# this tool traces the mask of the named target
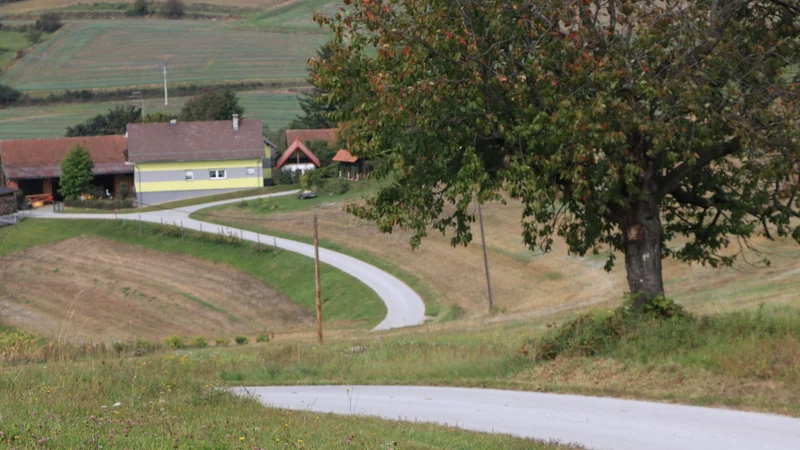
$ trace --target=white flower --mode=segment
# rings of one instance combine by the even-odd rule
[[[121,402],[117,402],[112,405],[112,406],[116,408],[116,407],[120,407],[121,406]]]

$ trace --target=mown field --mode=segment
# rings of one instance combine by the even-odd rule
[[[23,139],[30,138],[63,137],[67,128],[98,114],[102,114],[119,105],[132,105],[139,106],[141,102],[114,101],[67,104],[54,104],[0,109],[0,139]],[[273,131],[283,127],[301,112],[297,98],[297,93],[286,90],[266,90],[262,91],[249,91],[237,93],[245,110],[245,116],[259,119]],[[145,113],[157,112],[178,113],[188,97],[174,97],[169,99],[169,106],[165,107],[163,103],[163,97],[145,99]]]
[[[306,78],[306,61],[329,36],[325,34],[313,33],[261,32],[236,29],[233,23],[208,21],[126,20],[88,20],[70,22],[47,42],[39,45],[3,75],[0,81],[21,90],[52,90],[157,85],[164,81],[159,63],[169,63],[169,80],[173,83],[195,83],[250,80],[280,81],[285,80],[301,80]]]
[[[22,14],[31,12],[60,9],[81,6],[91,6],[107,4],[132,3],[128,0],[104,0],[90,3],[85,0],[24,0],[22,1],[7,3],[0,6],[0,14]],[[190,7],[195,4],[227,7],[248,8],[262,10],[268,10],[290,4],[301,2],[303,0],[239,0],[235,1],[227,0],[184,0],[184,3]]]

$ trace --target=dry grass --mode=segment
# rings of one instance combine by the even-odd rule
[[[94,237],[78,237],[16,253],[5,259],[7,289],[18,294],[0,302],[4,324],[46,336],[52,335],[56,329],[59,335],[70,342],[148,339],[157,341],[174,334],[186,336],[203,335],[209,337],[256,333],[264,330],[313,323],[313,315],[286,296],[251,275],[228,266],[177,254],[165,253]]]
[[[24,1],[9,3],[0,6],[0,14],[22,14],[37,11],[49,10],[63,8],[80,5],[93,5],[99,3],[85,0],[24,0]],[[301,0],[239,0],[235,1],[229,0],[184,0],[184,3],[190,6],[194,4],[202,4],[226,7],[247,8],[262,10],[269,10],[280,7],[291,5]],[[102,3],[116,4],[119,3],[132,3],[126,0],[102,0]]]
[[[504,319],[546,315],[571,310],[616,306],[627,289],[622,256],[618,255],[616,268],[609,274],[602,269],[606,258],[600,256],[576,257],[567,255],[566,245],[558,239],[551,254],[532,252],[522,244],[520,224],[521,208],[517,205],[488,204],[484,209],[488,248],[495,302]],[[448,237],[432,232],[419,249],[412,251],[408,243],[410,234],[402,231],[386,234],[379,233],[375,226],[344,213],[341,203],[319,204],[320,236],[323,241],[360,252],[366,252],[421,279],[442,303],[456,305],[466,312],[465,318],[485,320],[487,315],[487,295],[479,233],[470,247],[452,248]],[[733,268],[718,270],[665,259],[664,267],[667,295],[695,312],[719,312],[734,309],[755,307],[762,303],[795,303],[800,301],[800,247],[792,241],[771,242],[758,237],[756,244],[772,259],[773,267],[754,267],[742,261]],[[253,210],[232,207],[212,211],[205,219],[263,231],[310,238],[312,232],[309,223],[314,211],[305,210],[266,215]],[[748,261],[755,257],[750,252]]]

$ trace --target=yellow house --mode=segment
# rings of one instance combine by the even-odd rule
[[[260,187],[271,178],[270,158],[265,158],[265,146],[261,121],[253,119],[239,119],[235,114],[232,121],[180,122],[141,124],[127,124],[127,161],[134,166],[134,187],[137,193],[139,205],[143,206],[196,197]]]

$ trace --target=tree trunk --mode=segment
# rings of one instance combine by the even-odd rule
[[[662,252],[660,211],[656,202],[639,204],[636,211],[625,226],[624,240],[625,262],[630,291],[634,300],[634,308],[638,309],[650,300],[664,293],[662,273]]]

